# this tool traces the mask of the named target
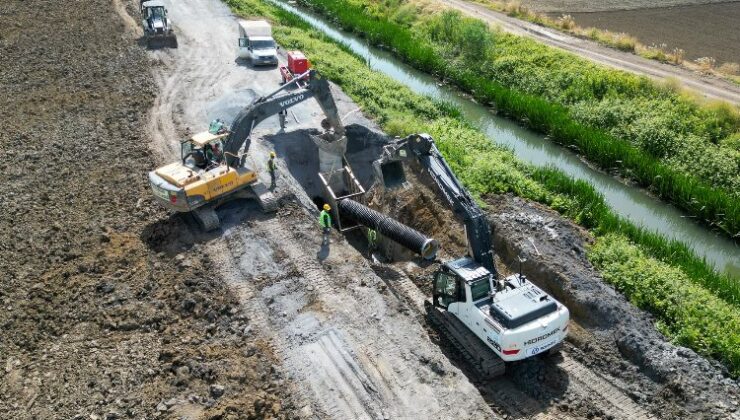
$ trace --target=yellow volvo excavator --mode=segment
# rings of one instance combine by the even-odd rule
[[[192,213],[206,232],[218,228],[221,223],[214,209],[229,199],[237,197],[248,197],[257,199],[264,211],[274,211],[277,207],[276,198],[259,180],[255,171],[245,165],[245,157],[251,142],[250,136],[255,126],[268,117],[279,114],[281,127],[285,128],[286,109],[311,98],[315,98],[326,116],[327,128],[334,129],[322,134],[322,140],[332,142],[344,140],[345,132],[327,81],[312,69],[268,95],[258,98],[240,112],[236,117],[229,130],[221,134],[199,133],[181,143],[181,160],[149,172],[149,180],[155,199],[167,208],[175,211]],[[289,93],[275,96],[280,92],[294,85],[301,87]],[[309,80],[305,83],[297,84],[302,80]]]

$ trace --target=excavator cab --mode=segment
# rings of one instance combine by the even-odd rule
[[[492,275],[488,270],[469,258],[465,257],[445,263],[435,274],[434,278],[433,301],[434,305],[446,309],[453,303],[458,302],[464,303],[467,302],[473,303],[489,296],[491,292]]]
[[[224,138],[228,137],[228,132],[220,134],[213,134],[209,132],[203,132],[193,135],[192,137],[181,142],[181,158],[183,165],[194,170],[203,169],[208,169],[219,165],[224,162],[224,156],[223,152],[224,148]]]
[[[461,279],[453,274],[445,270],[439,270],[434,277],[434,290],[433,294],[435,306],[446,308],[452,303],[464,300],[464,289],[462,286]]]

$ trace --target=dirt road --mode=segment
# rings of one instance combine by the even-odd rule
[[[525,0],[520,2],[533,10],[546,12],[569,11],[589,12],[594,11],[623,10],[631,10],[651,8],[663,8],[690,5],[726,3],[729,0],[625,0],[617,2],[606,0]]]
[[[722,79],[698,74],[682,68],[643,58],[634,54],[619,51],[599,45],[595,42],[579,38],[551,29],[511,17],[491,10],[482,5],[463,0],[439,0],[439,1],[468,15],[483,20],[504,30],[518,35],[530,37],[545,44],[571,52],[600,64],[645,76],[658,80],[676,79],[685,87],[707,98],[724,100],[736,105],[740,104],[740,87]]]
[[[422,326],[412,317],[404,313],[401,303],[389,294],[378,291],[382,284],[361,255],[337,235],[329,248],[322,248],[315,220],[317,215],[310,198],[284,168],[279,187],[280,194],[298,197],[299,204],[289,205],[277,215],[265,216],[253,205],[243,202],[218,210],[225,226],[220,236],[207,241],[205,248],[217,264],[224,281],[236,291],[259,333],[269,337],[274,353],[281,359],[284,370],[295,384],[292,394],[301,416],[327,418],[427,418],[445,416],[480,418],[490,415],[490,409],[467,380],[428,339]],[[254,94],[261,95],[279,87],[280,76],[274,68],[256,69],[235,60],[237,27],[226,6],[217,1],[198,0],[187,2],[172,2],[167,6],[180,31],[177,51],[160,50],[151,54],[163,64],[154,71],[161,93],[154,103],[150,127],[154,149],[161,155],[176,156],[173,146],[188,126],[195,130],[203,130],[211,118],[219,117],[229,120]],[[293,107],[288,130],[319,127],[323,114],[313,101]],[[371,126],[341,92],[335,91],[341,115],[349,115],[344,122],[349,125],[359,122]],[[256,141],[250,149],[250,162],[264,173],[268,147],[263,141]],[[261,124],[253,138],[278,132],[277,116]],[[297,141],[309,139],[303,132],[291,136]]]

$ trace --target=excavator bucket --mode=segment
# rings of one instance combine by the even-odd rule
[[[380,169],[384,185],[386,189],[393,189],[402,186],[406,181],[405,173],[404,171],[402,162],[397,161],[380,164]]]

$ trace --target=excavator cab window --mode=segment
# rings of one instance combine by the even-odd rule
[[[460,278],[453,274],[443,271],[439,271],[435,277],[435,286],[434,290],[435,304],[446,308],[452,303],[464,300],[462,297],[462,286]]]
[[[491,285],[490,281],[488,277],[484,277],[471,284],[471,301],[474,302],[489,297],[491,290],[490,284]]]
[[[183,162],[183,164],[185,164],[188,157],[191,153],[193,149],[193,143],[188,140],[181,142],[181,158]]]
[[[165,13],[165,9],[161,6],[156,6],[158,7],[150,7],[149,10],[149,17],[163,17]]]
[[[184,165],[193,169],[205,169],[208,165],[208,161],[204,150],[189,141],[183,141],[181,144],[181,154],[182,162]]]

